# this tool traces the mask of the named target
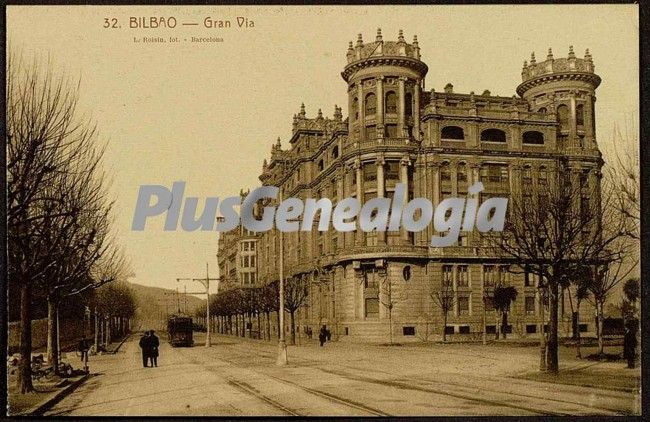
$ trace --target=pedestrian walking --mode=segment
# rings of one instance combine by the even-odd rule
[[[319,334],[319,338],[320,346],[322,347],[326,341],[327,339],[327,330],[325,325],[323,325],[320,330]]]
[[[624,338],[624,357],[627,361],[627,368],[635,368],[636,354],[637,341],[636,336],[636,331],[633,326],[632,321],[626,325],[626,330]]]
[[[150,344],[150,355],[149,355],[151,362],[152,366],[157,367],[157,360],[159,353],[159,344],[160,346],[159,338],[155,335],[154,330],[150,330],[150,334],[149,338]]]
[[[82,338],[79,342],[78,346],[78,350],[80,354],[81,360],[82,362],[86,362],[88,357],[88,352],[90,348],[89,340],[85,338]]]
[[[311,327],[307,327],[307,333],[309,340],[311,340],[313,336],[313,331]]]
[[[139,345],[142,351],[142,357],[143,367],[148,367],[148,363],[150,350],[150,332],[146,331],[142,337],[140,338]]]

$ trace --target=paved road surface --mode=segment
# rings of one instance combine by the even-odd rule
[[[137,335],[124,344],[118,354],[92,357],[91,372],[99,372],[49,411],[46,415],[97,416],[191,415],[274,416],[303,415],[552,415],[612,415],[638,413],[638,398],[627,392],[538,382],[504,377],[528,366],[535,357],[515,349],[498,349],[492,352],[470,346],[452,347],[436,351],[424,348],[405,348],[331,343],[322,348],[314,344],[289,349],[290,365],[282,368],[275,367],[276,347],[266,342],[218,336],[210,350],[198,345],[192,348],[172,348],[162,341],[158,368],[142,368]],[[513,356],[505,362],[497,356],[505,351]]]

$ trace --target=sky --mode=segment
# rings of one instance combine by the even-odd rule
[[[208,262],[211,276],[217,277],[217,232],[162,231],[163,218],[148,221],[145,231],[130,231],[139,185],[152,184],[170,187],[174,181],[186,181],[186,196],[225,198],[239,194],[240,189],[258,187],[261,167],[278,135],[287,145],[293,116],[304,102],[308,117],[314,117],[321,107],[325,116],[332,116],[335,104],[342,106],[347,117],[346,83],[341,79],[348,43],[362,33],[365,41],[373,41],[380,26],[384,40],[396,40],[400,28],[409,43],[417,34],[423,60],[429,67],[425,88],[440,90],[450,81],[456,92],[481,92],[488,88],[493,95],[513,95],[521,79],[521,66],[534,50],[538,60],[543,61],[550,46],[556,57],[566,57],[570,44],[580,58],[588,47],[603,83],[597,90],[596,116],[598,141],[606,159],[617,146],[611,139],[614,126],[627,127],[633,137],[638,127],[639,104],[638,5],[398,6],[264,7],[172,6],[7,6],[8,51],[20,50],[22,54],[51,59],[55,67],[80,82],[80,110],[97,122],[101,140],[108,142],[104,165],[112,177],[112,195],[116,200],[115,231],[132,264],[135,275],[130,281],[151,286],[177,288],[177,278],[204,277]],[[176,28],[129,28],[130,17],[172,17],[176,17]],[[203,20],[231,20],[231,28],[204,28]],[[179,43],[143,43],[142,37],[179,37]],[[191,37],[220,37],[224,42],[190,43]],[[237,27],[237,16],[248,18],[249,28]]]

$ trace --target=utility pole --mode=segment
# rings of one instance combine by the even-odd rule
[[[206,294],[206,321],[207,319],[206,328],[206,347],[211,347],[211,340],[210,317],[210,281],[218,281],[218,278],[209,278],[209,265],[210,264],[206,263],[206,278],[177,278],[177,282],[184,280],[188,280],[200,282],[205,288],[205,292],[190,292],[190,294]]]
[[[283,233],[280,229],[279,238],[280,245],[279,262],[279,316],[278,314],[280,328],[278,350],[278,357],[275,365],[282,366],[287,365],[287,349],[284,332],[285,331],[284,324],[284,275],[283,248],[284,244]],[[283,200],[283,194],[280,188],[280,204]]]

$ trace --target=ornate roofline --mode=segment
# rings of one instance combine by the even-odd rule
[[[401,56],[379,56],[377,57],[371,57],[356,61],[349,64],[345,67],[341,75],[346,82],[349,82],[350,77],[355,73],[362,69],[370,67],[385,65],[391,65],[410,68],[420,73],[423,78],[428,71],[428,66],[423,62],[417,59]]]
[[[545,83],[562,80],[583,81],[591,84],[595,90],[601,83],[601,78],[597,75],[593,73],[581,72],[564,72],[562,73],[557,73],[541,75],[533,79],[528,80],[522,83],[517,87],[516,91],[518,95],[522,96],[525,92],[534,87]]]

